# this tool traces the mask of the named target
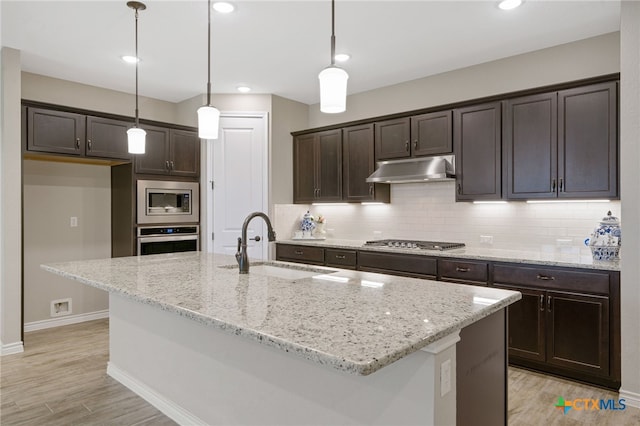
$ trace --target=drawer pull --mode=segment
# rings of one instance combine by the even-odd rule
[[[538,274],[537,275],[537,279],[545,281],[550,281],[555,280],[555,277],[551,276],[544,275]]]
[[[297,255],[302,255],[305,253],[301,250],[297,250],[293,252]]]
[[[470,270],[470,268],[466,267],[462,267],[456,266],[456,271],[459,272],[469,272]]]
[[[541,294],[540,297],[539,305],[540,311],[544,311],[545,310],[544,299],[544,294]]]
[[[549,294],[547,297],[547,311],[550,312],[551,312],[552,307],[551,302],[552,304],[552,298]]]
[[[338,259],[346,259],[346,256],[344,255],[335,255],[335,258]]]

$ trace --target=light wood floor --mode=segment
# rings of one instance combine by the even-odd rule
[[[171,420],[115,380],[106,375],[106,366],[108,359],[108,319],[33,332],[25,334],[25,353],[5,356],[0,359],[1,374],[0,391],[0,422],[1,426],[18,425],[38,426],[61,425],[176,425]],[[554,406],[560,395],[567,400],[579,398],[602,399],[618,399],[618,394],[600,389],[515,368],[509,368],[509,424],[519,426],[550,425],[640,425],[640,410],[630,407],[623,411],[606,411],[590,412],[570,410],[565,416]]]

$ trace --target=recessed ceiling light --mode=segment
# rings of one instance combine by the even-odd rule
[[[239,85],[241,86],[237,86],[237,90],[242,93],[247,93],[251,91],[251,88],[247,86],[243,85]]]
[[[128,55],[125,55],[121,57],[122,60],[128,63],[130,63],[134,64],[137,62],[139,62],[139,60],[137,57]]]
[[[502,0],[498,5],[499,8],[503,10],[510,10],[514,9],[518,7],[522,4],[522,0]]]
[[[344,62],[349,60],[350,59],[350,55],[345,53],[335,54],[335,60],[338,62]]]
[[[215,2],[212,7],[216,11],[220,13],[230,13],[234,11],[235,10],[235,6],[231,3],[227,2]]]

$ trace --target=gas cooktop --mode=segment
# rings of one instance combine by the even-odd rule
[[[389,239],[377,240],[366,241],[364,245],[365,246],[387,247],[394,248],[416,249],[431,250],[441,250],[439,251],[461,248],[465,247],[465,243],[441,242],[413,240]]]

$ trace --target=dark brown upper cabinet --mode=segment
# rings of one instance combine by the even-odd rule
[[[452,111],[448,110],[384,121],[375,123],[375,144],[376,160],[384,160],[405,158],[410,157],[441,154],[452,152]]]
[[[294,203],[329,202],[342,201],[342,129],[326,131],[296,136],[294,140]]]
[[[130,159],[131,155],[128,151],[128,143],[127,130],[132,127],[132,123],[111,119],[91,116],[87,116],[86,127],[86,156],[114,158]]]
[[[371,201],[389,202],[390,194],[390,188],[388,184],[368,183],[365,179],[375,171],[374,144],[374,124],[369,124],[343,128],[343,200],[356,202]]]
[[[559,198],[591,198],[596,197],[615,198],[619,196],[618,181],[617,86],[617,82],[607,82],[558,92],[558,184],[557,189]]]
[[[453,112],[454,136],[454,147],[456,166],[456,199],[460,201],[483,200],[498,200],[502,198],[501,131],[501,102],[495,102],[456,109]]]
[[[511,99],[506,102],[504,134],[508,199],[618,197],[617,110],[617,91],[615,82],[611,82],[561,91]]]
[[[85,127],[86,123],[85,116],[80,114],[45,109],[28,107],[27,110],[27,150],[32,151],[63,154],[80,156],[84,155],[85,149]]]
[[[126,130],[133,124],[129,122],[43,108],[26,107],[27,120],[27,151],[68,155],[117,159],[130,159],[131,157],[128,151]]]
[[[200,140],[195,132],[142,125],[147,134],[146,139],[145,154],[136,155],[136,165],[135,170],[137,174],[147,174],[198,177],[200,169]]]

